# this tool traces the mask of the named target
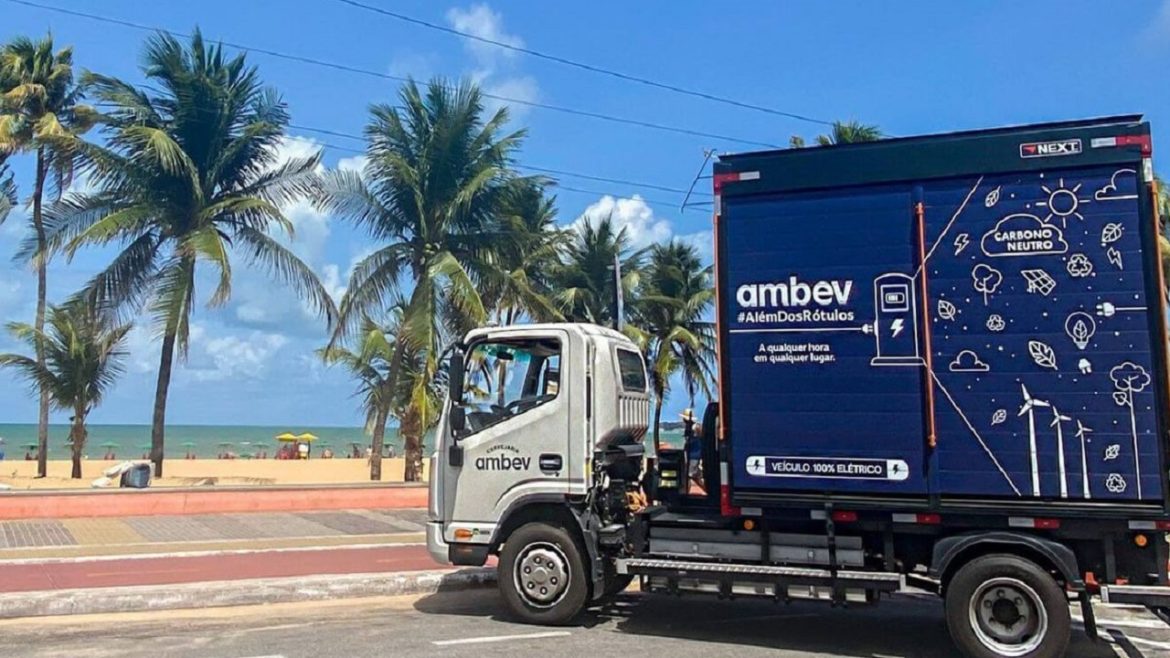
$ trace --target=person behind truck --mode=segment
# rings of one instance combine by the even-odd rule
[[[684,449],[687,458],[688,476],[691,482],[699,488],[703,488],[702,450],[702,441],[701,430],[692,409],[686,408],[680,416],[684,427]]]

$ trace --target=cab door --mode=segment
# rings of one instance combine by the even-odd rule
[[[519,496],[545,493],[564,496],[568,482],[570,385],[561,379],[562,364],[568,364],[570,339],[566,331],[553,330],[537,335],[527,333],[521,338],[487,339],[468,345],[465,361],[465,375],[461,399],[451,402],[464,413],[464,430],[444,439],[448,452],[443,462],[445,541],[455,541],[455,531],[461,531],[460,542],[486,543],[508,507]]]

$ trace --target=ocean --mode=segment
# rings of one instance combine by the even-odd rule
[[[290,427],[217,425],[171,425],[166,428],[166,458],[183,458],[189,448],[198,458],[214,458],[221,450],[221,443],[230,442],[232,451],[240,454],[251,453],[263,446],[271,457],[278,443],[275,437],[286,432],[297,434],[308,432],[320,438],[314,444],[315,452],[328,444],[336,453],[345,454],[353,441],[365,446],[371,442],[363,428],[304,426]],[[105,454],[105,443],[116,443],[115,454],[122,458],[137,458],[149,451],[150,425],[109,425],[93,424],[88,427],[89,433],[85,453],[92,458],[99,458]],[[28,445],[36,444],[37,428],[35,424],[0,424],[0,437],[5,440],[6,459],[21,459]],[[49,459],[69,459],[71,454],[68,444],[69,425],[52,423],[49,428]],[[395,427],[387,427],[385,440],[400,456],[403,452],[403,442]],[[682,445],[681,433],[664,431],[661,436],[664,444]],[[423,441],[428,452],[433,445],[433,433],[428,433]]]

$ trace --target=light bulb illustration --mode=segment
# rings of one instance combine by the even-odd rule
[[[1082,311],[1078,311],[1070,314],[1066,320],[1065,325],[1065,331],[1079,349],[1084,350],[1095,333],[1096,329],[1096,323],[1093,317],[1089,314]]]

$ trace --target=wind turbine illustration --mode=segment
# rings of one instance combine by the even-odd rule
[[[1087,467],[1086,446],[1086,435],[1094,431],[1083,425],[1080,420],[1077,420],[1077,430],[1076,435],[1080,440],[1081,444],[1082,478],[1083,495],[1085,499],[1090,499],[1091,495],[1089,485],[1089,479]]]
[[[1041,496],[1038,463],[1034,407],[1050,407],[1050,403],[1031,397],[1025,385],[1021,383],[1021,386],[1024,402],[1017,416],[1028,414],[1029,424],[1029,449],[1030,453],[1033,496]]]
[[[1054,417],[1053,422],[1049,425],[1056,428],[1060,478],[1060,494],[1061,498],[1068,498],[1068,493],[1067,476],[1063,436],[1063,422],[1072,420],[1071,418],[1063,415],[1053,406],[1052,409]]]

